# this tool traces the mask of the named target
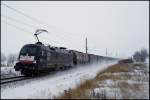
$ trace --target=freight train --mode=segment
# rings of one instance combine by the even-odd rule
[[[133,58],[128,58],[126,59],[122,59],[118,61],[119,64],[132,63],[134,62]]]
[[[18,59],[18,61],[14,67],[16,71],[21,71],[21,73],[28,76],[33,75],[38,75],[38,74],[43,72],[44,71],[52,71],[62,69],[66,69],[77,65],[86,64],[92,63],[104,60],[105,59],[110,60],[114,60],[114,58],[107,57],[95,55],[93,54],[88,54],[81,52],[73,50],[67,50],[66,48],[62,47],[56,47],[46,46],[40,42],[35,43],[37,44],[28,44],[23,46],[20,52]]]
[[[85,53],[73,50],[69,50],[64,47],[54,47],[49,45],[47,46],[42,43],[43,42],[38,41],[37,43],[33,44],[27,44],[22,47],[20,51],[19,58],[18,56],[18,61],[15,65],[14,67],[16,71],[20,71],[21,73],[22,74],[28,76],[34,76],[38,75],[43,72],[46,71],[62,70],[79,65],[83,64],[87,64],[96,62],[104,60],[114,60],[114,58],[101,56],[96,55],[92,54]]]

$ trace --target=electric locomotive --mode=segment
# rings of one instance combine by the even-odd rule
[[[21,73],[27,76],[33,75],[37,75],[42,72],[47,71],[51,71],[55,70],[64,69],[73,66],[73,59],[76,59],[74,58],[73,57],[73,52],[70,51],[63,47],[51,47],[50,45],[46,46],[40,42],[37,36],[39,34],[35,34],[35,35],[37,38],[38,42],[34,44],[27,44],[22,47],[20,51],[19,58],[18,56],[18,61],[14,67],[16,71],[21,71]],[[39,32],[39,33],[44,30],[39,30],[35,33]]]

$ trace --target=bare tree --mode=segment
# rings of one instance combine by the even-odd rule
[[[6,57],[4,54],[4,53],[1,52],[1,66],[4,65],[5,65]]]
[[[136,51],[133,56],[134,60],[137,62],[141,61],[141,55],[139,51]]]
[[[141,61],[144,62],[145,62],[146,58],[148,57],[148,53],[146,49],[141,49]]]
[[[148,56],[148,53],[146,49],[141,49],[140,51],[136,51],[133,56],[133,59],[138,62],[141,61],[139,62],[144,62]]]
[[[15,64],[15,62],[17,59],[17,55],[15,54],[9,54],[7,58],[8,58],[7,61],[7,66],[11,66]]]

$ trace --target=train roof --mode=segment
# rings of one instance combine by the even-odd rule
[[[65,53],[69,53],[69,49],[68,51],[67,48],[63,47],[56,47],[48,45],[48,46],[45,45],[39,42],[38,42],[34,44],[27,44],[23,46],[38,46],[46,50],[54,52]]]

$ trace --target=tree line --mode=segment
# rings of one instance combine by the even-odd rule
[[[1,51],[1,66],[12,66],[16,63],[18,56],[18,54],[10,54],[7,56],[3,53]]]
[[[143,48],[143,49],[140,50],[135,52],[133,55],[133,59],[137,62],[145,62],[145,61],[149,56],[148,51],[147,50]]]

